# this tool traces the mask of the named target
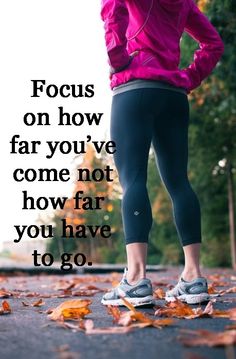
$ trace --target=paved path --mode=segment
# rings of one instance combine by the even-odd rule
[[[34,307],[23,307],[22,301],[34,302],[37,298],[26,297],[28,293],[38,292],[40,297],[51,295],[55,296],[63,292],[57,289],[59,281],[63,287],[74,279],[83,278],[86,284],[92,284],[101,288],[110,288],[110,283],[101,283],[106,279],[120,280],[120,274],[105,274],[93,276],[89,275],[77,276],[72,275],[64,276],[22,276],[5,278],[0,276],[0,288],[21,293],[21,298],[10,297],[6,299],[12,307],[12,314],[0,316],[0,359],[7,359],[55,359],[117,359],[122,357],[132,359],[166,359],[170,358],[193,359],[235,359],[236,356],[232,349],[200,347],[188,348],[183,346],[177,339],[181,328],[198,329],[205,329],[217,331],[223,331],[225,326],[234,322],[224,318],[200,318],[192,320],[177,320],[176,324],[162,329],[151,328],[137,329],[126,334],[87,335],[83,332],[74,332],[60,327],[54,322],[48,319],[45,310],[55,307],[66,300],[71,299],[70,295],[66,298],[51,297],[43,299],[46,304],[40,308]],[[94,297],[89,297],[92,301],[91,308],[93,312],[87,316],[94,321],[95,327],[113,326],[112,317],[108,315],[106,309],[100,303],[102,293],[97,293]],[[166,272],[150,273],[149,276],[154,282],[174,283],[180,270],[171,269]],[[231,286],[236,285],[234,274],[230,271],[213,270],[205,272],[208,278],[226,281],[231,281]],[[228,309],[236,306],[236,302],[221,302],[229,298],[236,297],[235,293],[220,298],[215,307],[221,309]],[[154,312],[152,308],[138,309],[152,315]],[[158,304],[165,304],[161,300]],[[80,297],[72,297],[77,300]],[[215,278],[211,276],[218,274]]]

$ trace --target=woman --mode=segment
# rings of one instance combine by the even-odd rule
[[[116,143],[116,152],[114,158],[123,192],[122,207],[122,217],[126,244],[127,264],[123,278],[119,285],[103,296],[102,303],[106,305],[123,305],[121,297],[124,296],[135,305],[149,304],[153,302],[151,281],[146,278],[146,262],[148,238],[152,223],[152,214],[146,186],[148,157],[150,146],[153,146],[160,175],[172,201],[175,225],[183,248],[185,259],[185,267],[176,286],[166,293],[166,300],[172,300],[176,297],[190,304],[199,303],[209,299],[207,281],[201,274],[199,266],[199,258],[201,242],[201,217],[199,201],[190,184],[187,175],[189,108],[187,95],[198,86],[212,71],[222,55],[224,47],[220,36],[204,14],[200,12],[193,0],[102,0],[101,16],[105,24],[105,38],[110,67],[111,88],[113,92],[111,119],[111,137]],[[194,54],[194,60],[187,68],[179,69],[180,52],[179,45],[184,30],[199,43],[199,47]]]

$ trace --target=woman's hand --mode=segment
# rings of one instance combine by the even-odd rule
[[[128,63],[123,66],[119,68],[113,69],[115,68],[110,67],[110,71],[109,78],[111,80],[113,74],[120,72],[124,70],[129,66],[133,59],[133,58],[139,54],[139,50],[137,50],[133,52],[129,55],[129,59]]]

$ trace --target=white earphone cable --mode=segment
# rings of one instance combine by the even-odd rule
[[[143,29],[147,23],[149,19],[151,12],[154,2],[154,0],[151,0],[151,4],[149,9],[148,12],[147,16],[142,26],[137,30],[135,34],[128,38],[126,39],[129,41],[135,38]]]

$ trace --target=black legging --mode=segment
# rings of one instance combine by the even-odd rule
[[[146,186],[147,176],[147,167],[150,147],[152,142],[161,178],[172,200],[174,219],[178,234],[183,246],[201,242],[201,218],[199,201],[189,182],[187,174],[189,107],[187,95],[172,90],[155,88],[145,88],[127,91],[113,96],[111,116],[111,139],[115,141],[117,150],[114,155],[114,159],[123,191],[122,206],[122,218],[126,244],[138,242],[148,242],[149,233],[152,225],[152,212]]]

